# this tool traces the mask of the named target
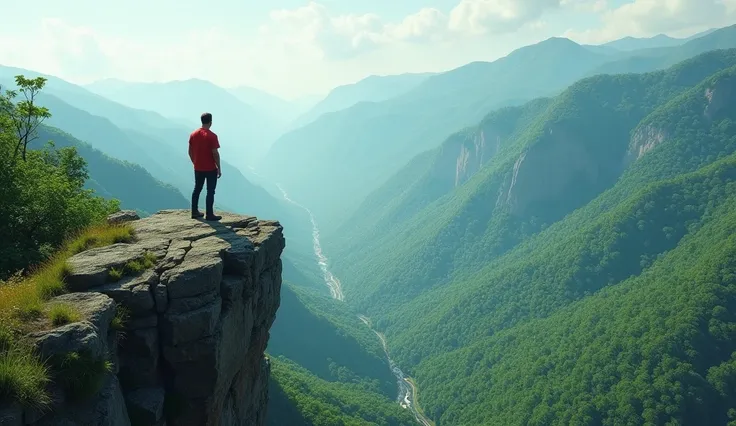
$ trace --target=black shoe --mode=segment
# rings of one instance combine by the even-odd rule
[[[207,221],[219,221],[223,218],[221,216],[215,215],[210,215],[212,216],[208,216],[204,219]]]
[[[191,218],[194,219],[196,219],[204,217],[204,214],[198,211],[194,211],[196,212],[192,212]]]

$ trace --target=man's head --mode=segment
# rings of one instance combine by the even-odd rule
[[[205,128],[209,129],[211,127],[212,121],[212,114],[207,112],[206,112],[201,115],[201,119],[202,127]]]

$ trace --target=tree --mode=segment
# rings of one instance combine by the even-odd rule
[[[28,144],[37,138],[37,130],[43,121],[51,116],[48,109],[35,104],[36,95],[44,88],[47,79],[43,77],[38,77],[31,79],[26,78],[22,75],[16,75],[15,80],[18,90],[8,90],[0,96],[0,110],[7,115],[7,120],[0,122],[0,126],[10,126],[15,134],[17,139],[10,162],[11,167],[16,161],[20,152],[22,160],[26,161]],[[21,93],[24,99],[16,103],[12,102]]]
[[[96,196],[93,191],[84,188],[88,175],[86,162],[73,147],[55,148],[53,142],[37,148],[30,144],[38,138],[37,131],[45,119],[51,116],[48,110],[35,104],[36,97],[45,84],[45,78],[28,79],[21,75],[15,77],[18,91],[10,90],[0,95],[0,201],[0,236],[0,279],[44,261],[71,235],[92,224],[103,220],[107,214],[119,210],[119,202]],[[14,102],[19,93],[23,96],[22,100]]]

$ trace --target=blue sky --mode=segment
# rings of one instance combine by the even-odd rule
[[[0,64],[30,68],[82,84],[107,77],[138,81],[162,81],[199,77],[223,86],[250,85],[287,98],[323,93],[338,85],[354,82],[369,75],[446,70],[474,60],[493,60],[521,46],[556,36],[565,36],[582,43],[599,43],[626,36],[651,36],[662,32],[674,36],[686,36],[705,29],[736,23],[736,0],[340,0],[298,1],[211,0],[207,3],[193,0],[128,0],[124,2],[104,2],[88,0],[34,0],[33,9],[18,1],[3,6],[4,16],[15,16],[0,27]]]

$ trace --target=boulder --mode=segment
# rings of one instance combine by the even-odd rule
[[[133,210],[124,210],[111,214],[107,218],[107,223],[113,225],[117,225],[138,220],[140,219],[139,215]]]

